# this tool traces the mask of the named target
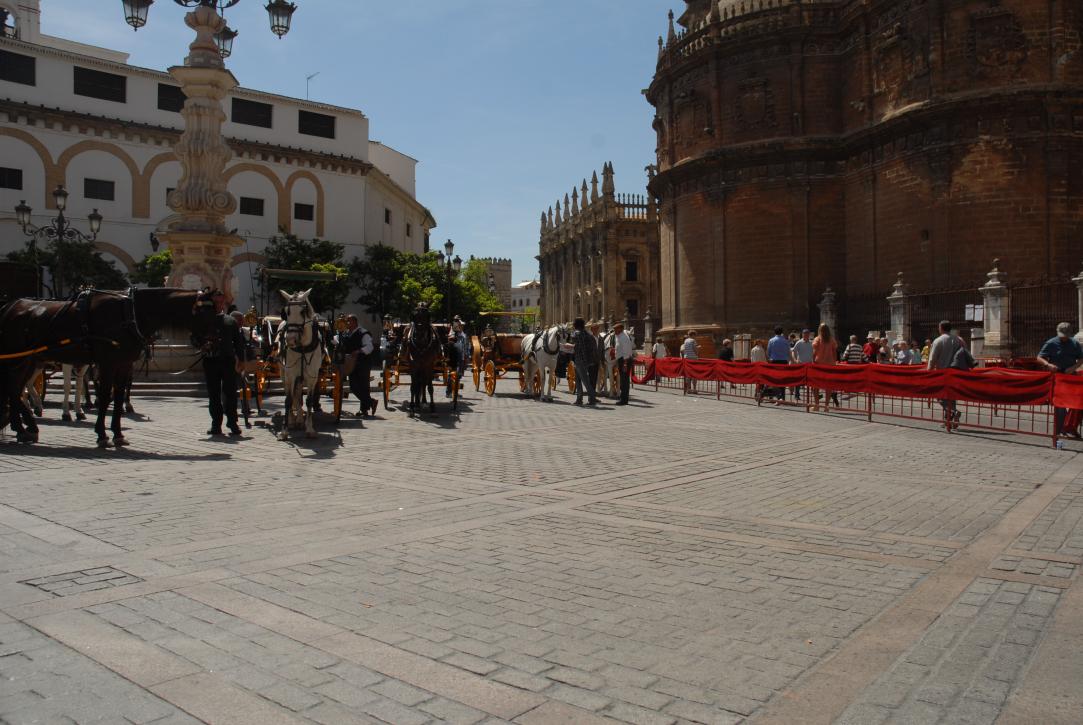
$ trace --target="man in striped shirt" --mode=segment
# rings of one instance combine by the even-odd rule
[[[851,335],[849,344],[846,348],[843,354],[843,361],[847,364],[860,364],[864,362],[864,354],[863,347],[859,344],[857,335]]]

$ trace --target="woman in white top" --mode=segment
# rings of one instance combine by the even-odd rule
[[[652,349],[652,358],[657,359],[668,357],[668,350],[662,340],[662,337],[657,337],[654,345]]]
[[[761,340],[756,340],[754,347],[750,350],[750,358],[751,362],[767,362],[766,350]]]

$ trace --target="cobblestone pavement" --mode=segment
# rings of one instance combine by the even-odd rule
[[[318,440],[277,442],[262,420],[241,439],[206,439],[207,415],[195,399],[140,399],[141,419],[129,421],[130,449],[97,451],[89,424],[61,424],[55,407],[46,411],[40,445],[28,448],[0,438],[0,723],[603,723],[1077,723],[1083,720],[1083,456],[1001,436],[960,435],[637,389],[631,407],[575,408],[563,392],[551,405],[523,400],[502,382],[494,399],[468,391],[458,417],[439,399],[437,416],[410,419],[399,408],[365,420],[322,421]]]

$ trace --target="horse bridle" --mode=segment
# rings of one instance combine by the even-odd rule
[[[311,307],[307,300],[288,300],[283,307],[283,319],[287,320],[283,332],[287,334],[292,333],[297,334],[298,340],[302,339],[305,326],[313,325],[313,340],[307,347],[292,347],[287,344],[287,349],[304,354],[312,353],[320,344],[320,336],[319,331],[316,327],[316,320],[310,316]],[[288,321],[288,308],[302,306],[302,313],[303,321],[298,323]]]

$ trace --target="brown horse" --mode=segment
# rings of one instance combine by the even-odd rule
[[[125,391],[132,376],[134,365],[143,353],[147,337],[166,327],[188,329],[196,340],[204,338],[216,315],[209,293],[167,288],[131,290],[127,293],[89,290],[68,301],[25,299],[16,299],[0,308],[0,359],[7,355],[3,362],[0,396],[0,429],[10,422],[21,442],[38,442],[38,428],[19,395],[38,364],[45,361],[82,365],[93,364],[97,372],[97,420],[95,426],[99,447],[109,447],[105,421],[111,401],[114,405],[111,429],[115,446],[127,445],[121,426]]]
[[[427,391],[429,400],[430,414],[435,413],[435,403],[433,393],[434,372],[437,362],[443,355],[443,346],[431,322],[428,307],[423,303],[416,309],[409,327],[406,332],[403,348],[408,358],[411,382],[410,386],[411,394],[409,410],[411,416],[423,406]]]

